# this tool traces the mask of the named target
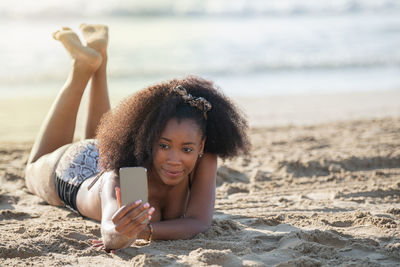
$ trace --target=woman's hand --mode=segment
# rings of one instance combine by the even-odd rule
[[[104,183],[102,184],[101,197],[102,213],[101,228],[102,242],[96,242],[95,247],[104,247],[107,251],[116,250],[127,247],[137,240],[138,235],[147,226],[146,221],[150,219],[154,211],[154,209],[147,203],[143,204],[139,201],[125,205],[121,207],[118,201],[118,192],[115,190],[120,186],[117,172],[110,172],[105,173]]]
[[[115,226],[115,231],[131,239],[136,240],[137,236],[146,226],[147,222],[151,220],[151,216],[154,212],[154,208],[150,207],[149,203],[142,204],[141,200],[123,206],[118,210],[115,213],[112,217],[111,220]]]

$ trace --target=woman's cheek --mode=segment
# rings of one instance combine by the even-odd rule
[[[190,157],[189,155],[186,160],[187,164],[186,164],[189,168],[187,169],[191,169],[188,171],[191,172],[194,168],[196,164],[197,160],[197,155],[196,157],[195,153],[190,153]]]
[[[158,147],[155,150],[153,158],[154,163],[155,162],[160,162],[165,161],[166,155],[165,151],[164,151]]]

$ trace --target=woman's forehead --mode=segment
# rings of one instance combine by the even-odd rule
[[[194,120],[190,119],[181,119],[171,118],[166,124],[161,134],[160,138],[165,138],[171,140],[184,140],[194,142],[200,142],[202,136],[200,128]]]

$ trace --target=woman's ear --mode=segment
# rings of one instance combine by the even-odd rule
[[[199,155],[203,155],[204,151],[205,141],[206,141],[206,137],[204,137],[201,142],[199,152],[200,150]]]

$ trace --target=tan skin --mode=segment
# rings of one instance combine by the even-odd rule
[[[120,208],[116,199],[115,188],[119,186],[119,178],[116,171],[105,172],[97,183],[88,191],[88,186],[95,177],[88,178],[81,186],[77,195],[77,207],[82,216],[101,221],[102,240],[94,244],[113,250],[127,247],[138,238],[148,239],[149,233],[149,226],[140,223],[150,218],[154,230],[152,239],[186,239],[210,228],[215,199],[215,180],[217,165],[216,155],[206,154],[201,157],[205,141],[197,124],[191,119],[177,120],[172,118],[167,123],[153,149],[153,163],[148,172],[148,203],[131,203]],[[30,155],[25,173],[26,185],[31,192],[39,196],[52,205],[60,206],[62,203],[55,190],[53,176],[58,161],[68,147],[72,144],[77,113],[84,90],[90,79],[91,82],[84,138],[93,138],[98,123],[102,115],[110,109],[107,87],[106,74],[108,31],[107,27],[102,25],[82,25],[81,29],[88,45],[83,46],[75,33],[70,28],[64,28],[54,34],[54,38],[62,43],[72,58],[72,68],[67,81],[57,97],[43,123]],[[188,179],[190,173],[192,188],[188,191]],[[141,216],[133,220],[143,210],[147,211]]]
[[[193,120],[181,120],[172,119],[168,122],[159,139],[155,144],[153,150],[153,164],[148,173],[148,192],[149,206],[147,207],[148,213],[133,221],[131,220],[147,208],[143,204],[132,203],[119,209],[115,194],[115,187],[119,186],[118,174],[112,173],[105,174],[105,182],[101,193],[102,211],[102,233],[105,246],[109,248],[122,248],[137,238],[148,238],[150,229],[141,223],[150,215],[152,225],[154,230],[153,239],[182,239],[189,238],[198,233],[207,230],[211,225],[215,196],[215,176],[217,165],[215,156],[211,154],[205,154],[199,161],[199,156],[203,150],[205,141],[199,128]],[[191,193],[188,192],[188,175],[193,172],[197,161],[198,165],[193,176]]]

